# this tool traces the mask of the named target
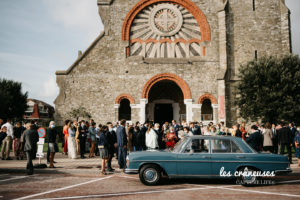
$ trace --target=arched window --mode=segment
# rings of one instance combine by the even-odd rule
[[[124,98],[124,99],[121,100],[119,110],[119,120],[125,119],[126,120],[131,120],[131,111],[130,102],[129,100]]]
[[[207,99],[206,99],[202,102],[201,115],[202,121],[212,121],[213,119],[213,110],[211,100]]]

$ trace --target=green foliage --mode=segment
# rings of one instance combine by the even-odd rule
[[[23,94],[22,91],[22,85],[21,83],[12,81],[13,80],[0,79],[0,118],[5,119],[9,118],[14,119],[23,119],[24,114],[27,108],[27,99],[28,93]]]
[[[86,118],[90,119],[92,117],[90,113],[87,111],[85,107],[81,106],[78,108],[74,109],[67,114],[72,118],[75,118],[78,122],[78,120],[81,116],[82,118]]]
[[[240,81],[237,87],[237,98],[235,103],[240,109],[240,115],[245,119],[256,121],[258,119],[262,119],[262,121],[275,123],[284,120],[286,121],[300,123],[300,60],[298,56],[294,55],[290,55],[282,58],[268,57],[261,58],[261,59],[252,61],[241,67],[240,72]]]

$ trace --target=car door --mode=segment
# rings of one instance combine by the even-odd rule
[[[210,140],[208,139],[195,139],[195,138],[190,140],[185,149],[183,152],[178,154],[177,161],[177,176],[186,177],[195,177],[200,176],[198,177],[209,176],[211,173],[211,161],[210,144]]]
[[[229,177],[229,171],[232,177],[233,177],[236,170],[238,166],[244,162],[245,162],[246,156],[246,155],[238,145],[234,141],[229,138],[215,138],[211,140],[211,149],[212,175],[216,177]]]

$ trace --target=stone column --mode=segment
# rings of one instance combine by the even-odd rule
[[[192,110],[193,106],[192,108],[193,104],[193,100],[191,99],[185,99],[184,102],[186,105],[186,121],[187,123],[192,122],[193,118],[193,108]]]
[[[119,119],[119,110],[120,104],[114,104],[114,114],[115,118],[114,116],[115,121],[113,122],[115,122],[119,121],[118,117]]]
[[[219,122],[218,117],[218,104],[212,104],[213,112],[213,120],[214,124],[217,124]]]
[[[141,124],[145,123],[146,119],[146,106],[148,102],[148,99],[140,99],[140,123],[143,123]]]
[[[180,116],[179,111],[180,113],[180,108],[179,103],[174,103],[172,104],[173,110],[173,119],[177,121],[178,122],[179,122]]]

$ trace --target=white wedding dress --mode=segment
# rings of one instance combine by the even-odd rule
[[[75,134],[76,134],[73,130],[69,128],[68,146],[68,157],[74,159],[78,158],[77,157],[76,147]]]

